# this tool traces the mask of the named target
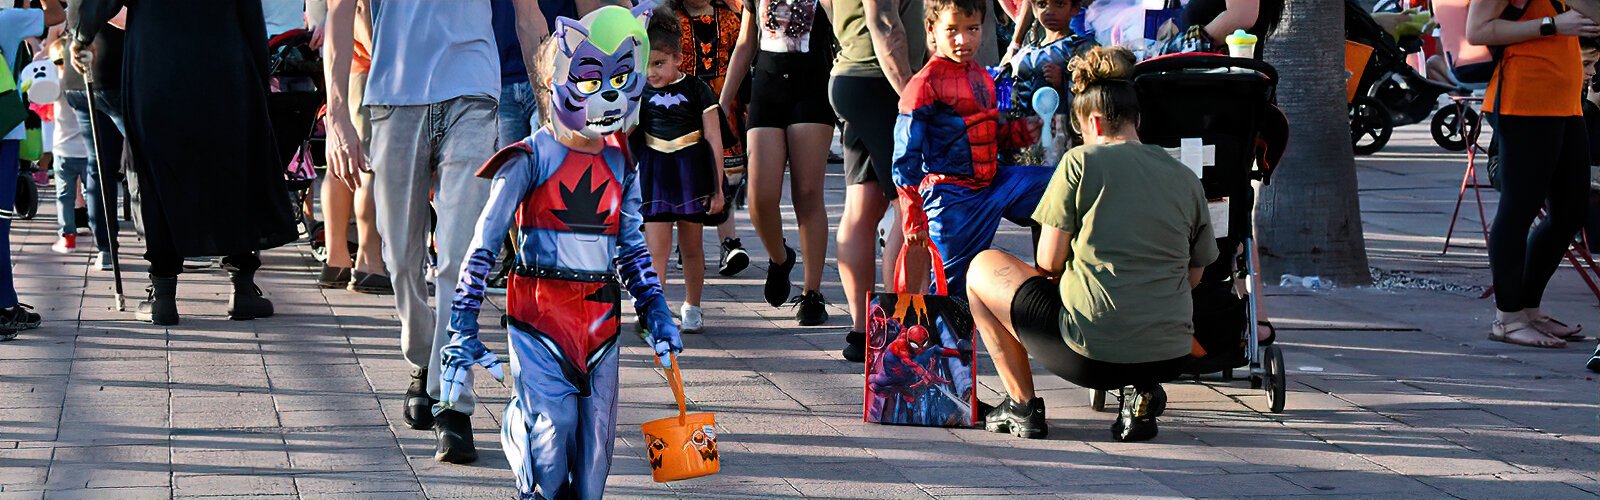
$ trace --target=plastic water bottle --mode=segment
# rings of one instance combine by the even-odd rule
[[[1331,281],[1326,281],[1317,276],[1308,276],[1304,277],[1291,274],[1283,274],[1280,279],[1280,286],[1289,287],[1301,287],[1309,289],[1320,289],[1333,287]]]

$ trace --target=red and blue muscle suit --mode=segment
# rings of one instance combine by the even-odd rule
[[[925,228],[944,260],[951,296],[965,297],[966,271],[973,257],[991,245],[1001,217],[1026,226],[1033,225],[1031,217],[1054,171],[1049,167],[997,165],[997,148],[1031,142],[1023,121],[1013,121],[1002,127],[998,122],[993,79],[975,62],[959,63],[937,56],[912,78],[901,97],[896,128],[893,176],[899,192],[906,234],[914,234]]]
[[[632,11],[618,7],[602,7],[579,21],[558,17],[551,124],[496,154],[478,174],[492,179],[489,199],[480,216],[467,260],[463,264],[452,305],[450,344],[443,348],[442,391],[436,411],[454,404],[462,391],[470,390],[472,364],[483,365],[500,379],[499,361],[478,338],[478,317],[484,297],[485,279],[508,232],[515,225],[516,264],[506,292],[513,395],[502,418],[501,441],[517,482],[518,498],[598,498],[603,495],[613,450],[618,388],[618,339],[623,285],[627,290],[659,356],[682,348],[678,330],[665,301],[642,235],[641,199],[637,172],[618,136],[634,119],[644,84],[641,72],[649,44],[643,27],[653,5],[646,1]],[[595,145],[598,151],[581,151],[567,144]]]

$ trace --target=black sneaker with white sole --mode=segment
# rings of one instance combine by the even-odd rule
[[[1032,439],[1039,439],[1047,436],[1048,429],[1043,398],[1036,397],[1025,404],[1019,404],[1008,396],[984,416],[986,430],[995,433],[1008,433],[1017,437]]]
[[[1600,346],[1597,346],[1596,350],[1586,365],[1586,368],[1594,372],[1600,372]]]
[[[739,238],[724,238],[721,243],[721,254],[718,272],[721,276],[729,277],[734,276],[746,269],[750,262],[749,254],[743,247]]]
[[[405,405],[403,409],[403,421],[413,430],[426,430],[434,427],[434,416],[432,412],[432,406],[438,402],[429,396],[426,390],[428,373],[427,369],[417,369],[412,372],[410,383],[405,394]]]

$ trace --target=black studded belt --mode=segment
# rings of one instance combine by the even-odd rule
[[[614,273],[605,273],[565,270],[542,267],[531,267],[519,265],[513,269],[514,274],[521,277],[543,279],[552,279],[581,282],[604,283],[617,283],[618,281]]]

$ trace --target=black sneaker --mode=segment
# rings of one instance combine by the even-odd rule
[[[434,427],[435,419],[431,409],[437,402],[426,393],[426,383],[429,372],[425,369],[417,369],[412,372],[410,384],[405,394],[405,405],[403,411],[403,420],[413,430],[425,430]]]
[[[433,429],[437,442],[435,460],[442,462],[456,464],[464,464],[474,462],[477,458],[469,415],[453,410],[445,410],[433,417]]]
[[[1114,440],[1125,442],[1144,441],[1154,438],[1158,433],[1155,403],[1159,400],[1165,400],[1164,396],[1159,398],[1155,395],[1163,392],[1158,388],[1153,391],[1142,392],[1129,385],[1121,390],[1119,417],[1113,424],[1111,429]]]
[[[6,327],[0,326],[0,342],[9,341],[15,339],[18,335],[18,330],[12,329]]]
[[[679,246],[675,246],[673,251],[675,260],[675,268],[680,271],[684,269],[682,268],[684,267],[682,254]]]
[[[718,273],[723,276],[730,277],[738,274],[748,267],[750,261],[748,252],[743,247],[739,238],[724,238],[721,244],[721,255]]]
[[[817,291],[808,291],[790,300],[790,304],[797,306],[796,319],[800,326],[815,326],[825,324],[829,319],[829,315],[826,309],[827,300]]]
[[[865,361],[865,333],[859,332],[849,331],[846,336],[847,345],[843,348],[842,355],[846,360],[859,363]]]
[[[23,303],[19,303],[11,308],[0,309],[0,329],[7,329],[15,331],[29,330],[39,327],[42,322],[42,317],[38,314],[31,312],[32,306]]]
[[[1597,346],[1595,353],[1587,363],[1586,366],[1589,370],[1596,372],[1600,372],[1600,346]]]
[[[1044,438],[1049,432],[1042,398],[1035,397],[1025,405],[1020,405],[1008,396],[984,416],[986,431],[998,433],[1008,433],[1014,436],[1031,439]]]
[[[791,272],[795,266],[796,260],[796,251],[785,244],[784,248],[787,258],[783,264],[769,263],[764,290],[764,296],[768,303],[775,307],[783,305],[788,298],[792,284],[790,277]]]

